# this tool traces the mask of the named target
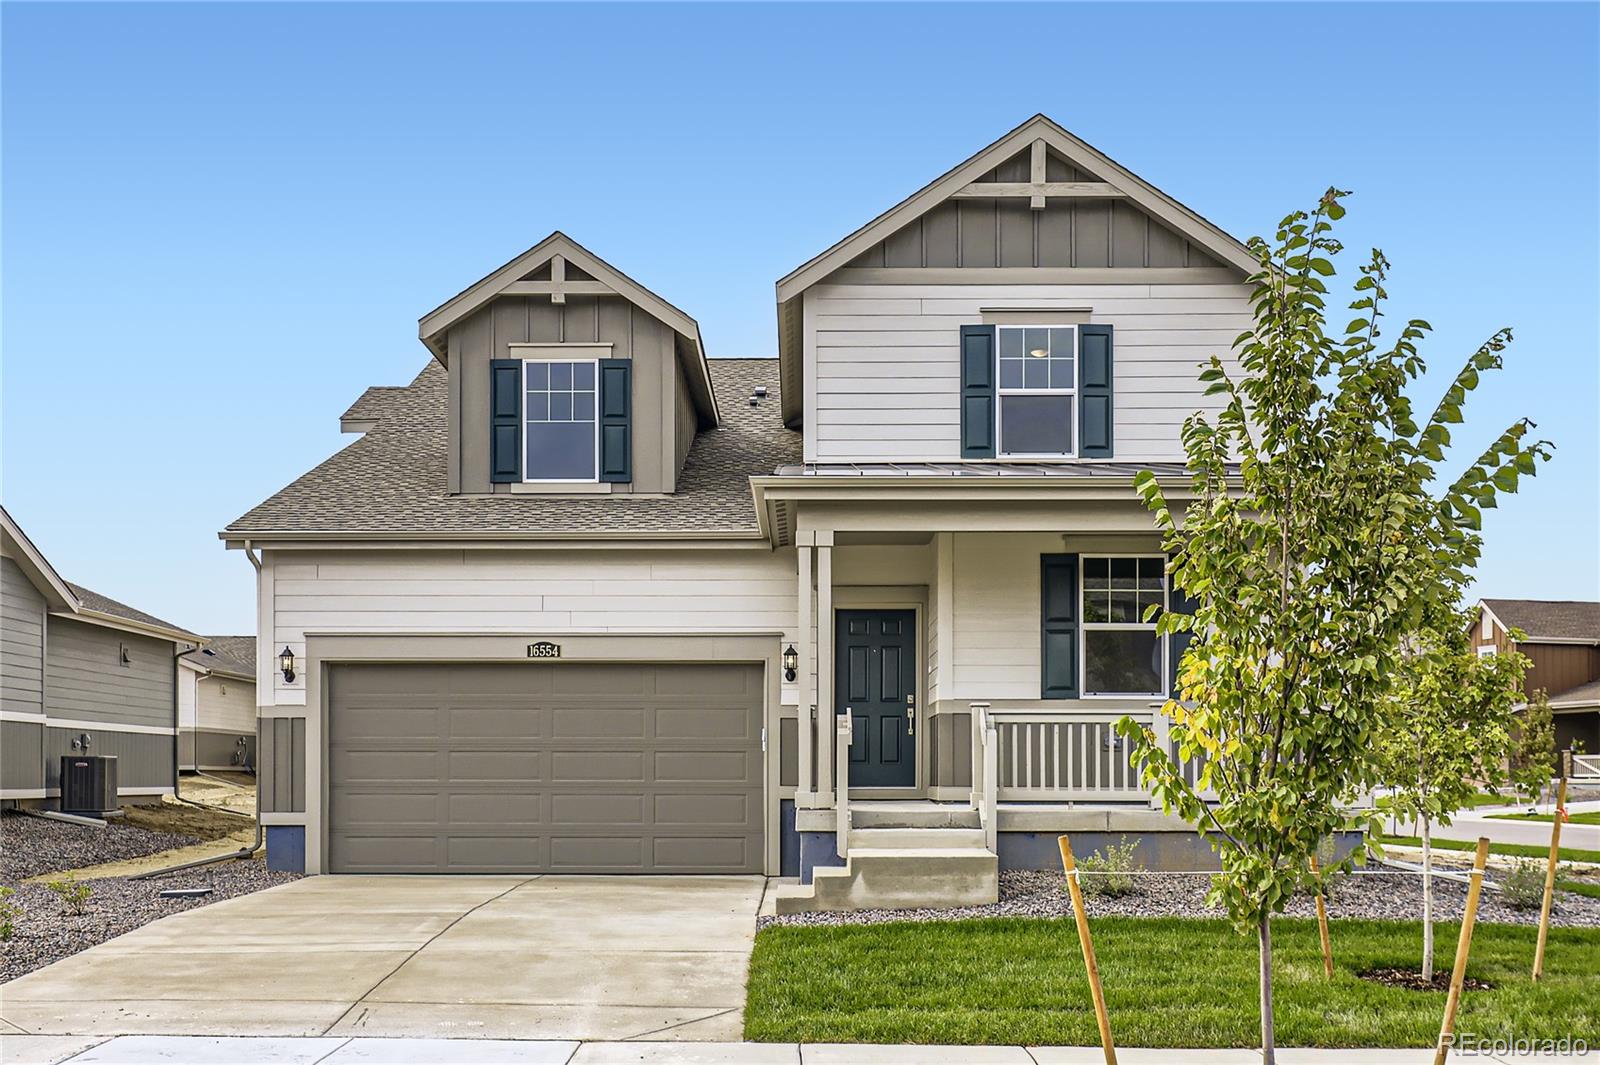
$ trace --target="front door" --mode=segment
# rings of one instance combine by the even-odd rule
[[[836,712],[850,710],[854,722],[850,749],[849,784],[853,787],[912,788],[916,785],[915,731],[920,708],[916,704],[915,613],[909,610],[839,610],[836,614]]]

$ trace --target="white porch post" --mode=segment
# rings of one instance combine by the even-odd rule
[[[814,805],[815,799],[812,785],[813,763],[813,730],[817,727],[812,718],[816,699],[815,666],[813,650],[816,645],[812,611],[814,534],[808,531],[796,533],[798,564],[798,652],[799,666],[798,749],[798,777],[796,791],[796,807],[801,808]]]
[[[816,531],[817,605],[816,630],[817,647],[816,704],[818,708],[818,741],[815,748],[818,763],[817,782],[818,806],[826,807],[833,804],[833,738],[835,731],[833,644],[832,568],[833,531]]]

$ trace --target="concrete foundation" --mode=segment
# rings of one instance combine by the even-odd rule
[[[305,830],[304,826],[271,825],[265,826],[266,858],[268,869],[303,873],[305,869]]]

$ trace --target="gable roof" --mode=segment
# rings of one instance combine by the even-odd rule
[[[783,382],[789,390],[784,412],[787,424],[798,424],[801,412],[799,351],[795,350],[799,325],[798,304],[794,302],[805,290],[953,196],[966,186],[1040,141],[1078,168],[1095,176],[1110,189],[1244,276],[1259,273],[1260,265],[1245,244],[1188,207],[1153,186],[1041,113],[1031,118],[786,275],[776,283]]]
[[[210,673],[221,673],[254,682],[256,671],[256,661],[255,657],[256,637],[249,635],[221,635],[207,637],[206,647],[179,656],[185,663]]]
[[[442,364],[446,359],[446,334],[451,327],[500,295],[540,289],[549,292],[553,282],[526,280],[559,257],[563,263],[573,263],[591,279],[568,283],[568,290],[618,294],[671,328],[679,338],[678,347],[698,410],[709,425],[720,421],[715,391],[697,322],[687,314],[627,276],[558,230],[429,312],[419,320],[418,337]]]
[[[80,606],[77,596],[4,508],[0,505],[0,541],[6,556],[12,558],[30,582],[45,598],[51,609],[72,612]]]
[[[1511,599],[1483,599],[1482,603],[1502,629],[1520,628],[1525,634],[1525,642],[1553,641],[1587,643],[1600,643],[1600,601],[1554,601]]]
[[[153,635],[185,641],[201,641],[201,637],[183,628],[80,585],[67,582],[81,603],[81,608],[73,613],[84,620],[92,620],[112,623],[112,627],[127,628]]]
[[[220,535],[227,541],[287,539],[596,539],[610,537],[754,538],[760,535],[749,478],[801,460],[801,437],[781,424],[776,359],[709,359],[708,367],[719,391],[744,398],[763,385],[770,394],[756,405],[730,404],[721,427],[696,434],[673,494],[526,495],[522,494],[450,495],[448,484],[447,373],[434,361],[425,366],[412,383],[390,398],[390,412],[364,435],[232,523]]]
[[[1547,693],[1550,704],[1553,709],[1573,709],[1600,706],[1600,680],[1594,680],[1559,693]]]
[[[369,431],[391,410],[397,396],[404,391],[404,386],[373,386],[366,389],[340,417],[340,430],[345,433],[359,433]]]

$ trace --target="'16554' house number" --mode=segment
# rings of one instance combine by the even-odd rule
[[[561,657],[561,649],[559,644],[548,641],[539,641],[528,645],[528,657],[548,659]]]

